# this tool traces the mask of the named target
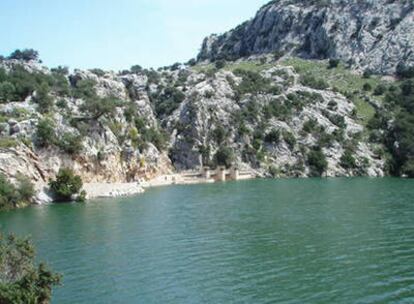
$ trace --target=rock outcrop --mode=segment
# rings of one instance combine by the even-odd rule
[[[260,9],[255,17],[223,35],[213,35],[205,39],[198,57],[200,61],[221,59],[232,60],[259,54],[274,52],[281,54],[288,54],[310,59],[323,59],[332,58],[339,59],[360,70],[383,74],[393,74],[399,64],[414,66],[414,2],[409,0],[368,0],[364,1],[354,0],[316,0],[312,1],[290,0],[278,0],[271,2]]]

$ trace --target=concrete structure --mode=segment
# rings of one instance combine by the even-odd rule
[[[224,167],[218,167],[216,170],[215,178],[217,181],[224,182],[226,181],[226,168]]]

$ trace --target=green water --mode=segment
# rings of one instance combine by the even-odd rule
[[[124,199],[97,201],[86,204],[58,205],[37,207],[0,214],[0,223],[2,231],[13,231],[22,235],[32,235],[41,257],[64,275],[64,285],[54,290],[54,303],[381,303],[414,303],[414,181],[398,179],[310,179],[306,180],[259,180],[233,183],[191,186],[177,186],[153,189],[138,197]]]

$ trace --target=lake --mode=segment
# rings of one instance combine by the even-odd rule
[[[0,214],[0,227],[3,232],[12,231],[20,235],[31,235],[38,250],[39,259],[48,262],[53,269],[63,274],[63,286],[54,289],[53,303],[319,303],[414,303],[414,180],[388,178],[384,179],[355,178],[351,179],[312,179],[260,180],[188,186],[175,186],[149,189],[145,194],[129,198],[93,201],[86,204],[69,204],[34,207]]]

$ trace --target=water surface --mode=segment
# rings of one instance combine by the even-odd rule
[[[399,179],[360,179],[259,180],[221,184],[166,187],[148,190],[145,194],[132,198],[96,201],[86,204],[60,205],[37,207],[0,214],[0,227],[2,231],[12,231],[21,235],[31,235],[38,249],[39,256],[64,275],[63,286],[55,289],[53,303],[319,303],[414,303],[414,181]]]

